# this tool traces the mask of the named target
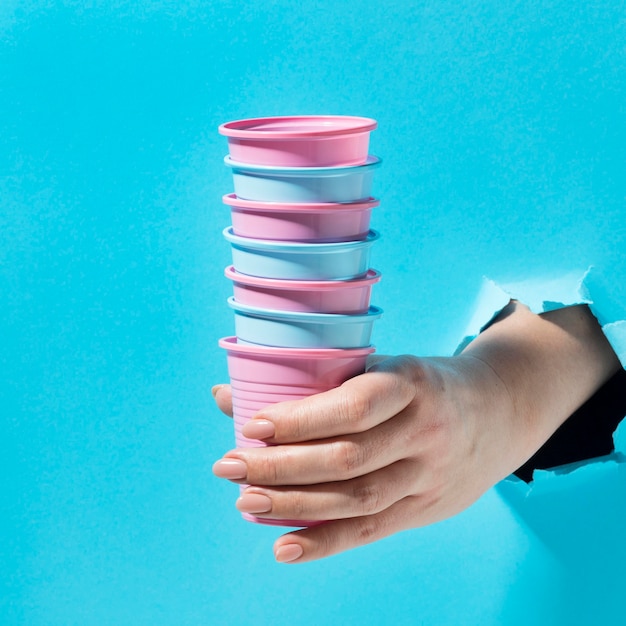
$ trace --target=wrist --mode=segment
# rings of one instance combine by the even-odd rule
[[[535,314],[519,303],[511,302],[497,319],[463,351],[463,355],[472,356],[488,364],[509,392],[512,403],[513,430],[527,456],[533,455],[564,421],[619,369],[619,362],[590,311],[586,306],[568,307],[540,315]]]
[[[490,362],[488,355],[481,354],[477,350],[453,357],[456,367],[464,380],[464,406],[469,407],[474,425],[474,439],[479,462],[489,486],[509,475],[529,458],[534,452],[532,440],[528,423],[524,418],[528,413],[522,405],[522,398],[517,398],[507,381]]]

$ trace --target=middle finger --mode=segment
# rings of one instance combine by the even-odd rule
[[[242,472],[237,478],[241,482],[253,485],[276,486],[307,485],[345,480],[373,472],[408,456],[419,454],[421,446],[425,446],[426,442],[410,436],[409,423],[413,418],[411,411],[407,409],[393,418],[365,432],[310,442],[254,448],[239,448],[226,454],[225,459],[214,464],[214,472],[220,476],[220,465],[224,460],[231,465],[234,459],[241,464]]]
[[[407,496],[414,494],[420,481],[419,461],[405,459],[367,475],[350,480],[308,486],[271,488],[263,487],[248,487],[237,500],[237,507],[241,512],[253,514],[260,518],[271,519],[304,519],[316,521],[340,519],[374,514],[383,510]]]

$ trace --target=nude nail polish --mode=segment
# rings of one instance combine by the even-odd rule
[[[289,544],[278,547],[275,551],[275,558],[277,562],[282,563],[288,563],[296,560],[301,557],[303,553],[303,549],[300,545],[296,544]]]
[[[252,419],[242,426],[242,434],[249,439],[256,439],[261,440],[270,438],[275,435],[275,428],[273,423],[264,419]]]
[[[244,492],[238,499],[236,502],[236,506],[239,511],[245,513],[251,513],[255,514],[262,513],[266,513],[270,511],[272,507],[272,501],[268,496],[261,494]]]
[[[213,468],[213,473],[218,477],[233,480],[242,479],[246,477],[247,473],[247,467],[245,463],[239,459],[223,458],[214,463]]]

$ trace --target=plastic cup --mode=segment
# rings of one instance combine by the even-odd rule
[[[261,441],[248,439],[241,434],[242,426],[263,408],[277,402],[300,399],[335,388],[347,380],[365,371],[367,357],[375,351],[370,347],[349,350],[335,349],[300,349],[241,344],[236,337],[225,337],[219,341],[220,347],[226,350],[228,369],[232,391],[233,412],[236,446],[241,447],[263,447],[267,444]],[[260,523],[284,526],[310,526],[320,522],[303,520],[270,520],[247,514],[242,514],[245,519]]]
[[[350,116],[309,116],[289,116],[246,119],[228,122],[219,127],[219,132],[227,137],[230,155],[234,160],[253,164],[300,167],[315,167],[353,165],[364,163],[368,153],[370,133],[378,125],[374,119]]]
[[[370,343],[373,325],[382,315],[382,309],[373,306],[364,314],[345,315],[341,314],[283,311],[243,305],[231,297],[227,302],[234,312],[236,335],[241,342],[280,347],[303,348],[341,348],[346,349],[367,347]]]
[[[381,273],[371,268],[364,277],[345,281],[337,280],[315,281],[270,279],[238,273],[233,266],[225,268],[225,276],[233,282],[233,294],[236,301],[244,305],[263,308],[288,311],[349,314],[362,314],[369,310],[372,286],[381,280]]]
[[[264,166],[234,161],[228,156],[223,160],[232,171],[235,194],[240,198],[259,201],[287,203],[356,202],[366,200],[372,196],[371,192],[375,169],[380,166],[382,160],[370,154],[364,164],[353,166],[307,168],[275,166]]]
[[[371,246],[380,237],[376,231],[371,230],[365,240],[344,242],[320,243],[281,242],[268,240],[240,237],[233,234],[231,226],[223,230],[223,235],[231,245],[233,265],[238,272],[249,275],[268,278],[294,280],[349,280],[366,276],[368,270]]]
[[[372,208],[380,205],[378,200],[370,198],[363,202],[347,203],[285,203],[252,201],[239,198],[233,193],[223,196],[223,202],[231,207],[231,213],[233,232],[238,236],[273,240],[311,242],[347,241],[365,239],[368,235]]]

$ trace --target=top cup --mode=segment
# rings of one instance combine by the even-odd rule
[[[282,116],[239,120],[225,123],[219,127],[219,133],[228,137],[229,153],[232,160],[241,163],[276,166],[303,167],[327,167],[359,165],[365,163],[368,155],[370,132],[376,128],[378,122],[369,118],[346,116]]]

